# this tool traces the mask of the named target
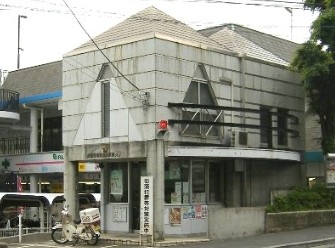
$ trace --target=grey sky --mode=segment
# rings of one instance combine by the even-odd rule
[[[81,23],[89,33],[93,37],[122,21],[131,15],[149,6],[153,6],[196,29],[228,23],[234,23],[242,25],[283,38],[290,40],[292,27],[292,40],[299,43],[306,41],[309,37],[309,28],[316,15],[307,10],[299,9],[303,5],[289,2],[301,2],[297,0],[284,1],[272,0],[239,0],[223,1],[201,0],[96,0],[92,1],[74,0],[65,0],[76,14]],[[20,67],[23,68],[62,59],[62,55],[83,43],[89,39],[65,6],[63,0],[0,0],[0,21],[2,25],[0,44],[0,69],[15,70],[17,66],[18,30],[18,15],[24,15],[28,18],[20,18],[20,46],[23,50],[20,54]],[[285,7],[290,7],[292,14],[285,9]],[[238,4],[230,4],[226,2],[234,2]]]

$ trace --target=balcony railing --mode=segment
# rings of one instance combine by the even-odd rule
[[[4,138],[0,139],[0,155],[5,154],[19,154],[28,153],[29,151],[30,143],[30,139],[26,137],[19,137],[17,138]]]
[[[19,93],[11,90],[4,89],[0,89],[0,111],[5,111],[10,112],[19,113]]]

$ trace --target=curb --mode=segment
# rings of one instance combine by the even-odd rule
[[[300,248],[313,247],[317,245],[321,245],[334,244],[335,242],[335,238],[325,238],[327,239],[322,239],[306,241],[293,243],[284,244],[272,246],[265,247],[268,248]]]
[[[183,245],[193,243],[198,243],[207,242],[211,240],[209,239],[194,239],[190,240],[172,240],[158,241],[153,243],[154,248],[155,247],[166,247],[170,246]],[[110,238],[112,239],[105,238],[101,238],[103,239],[99,239],[99,242],[102,242],[113,245],[128,245],[139,246],[141,245],[139,240],[123,239],[116,239]],[[148,242],[149,241],[142,240],[142,246],[145,245],[152,245],[152,243]]]

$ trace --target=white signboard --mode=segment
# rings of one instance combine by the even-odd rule
[[[140,213],[140,234],[149,235],[153,235],[153,177],[151,176],[142,176],[141,179],[141,201],[140,208],[141,206]]]
[[[14,155],[2,156],[0,160],[0,171],[16,171],[21,174],[40,173],[48,173],[59,172],[64,173],[64,156],[63,152],[44,152],[42,153],[33,153],[22,155]],[[96,163],[90,163],[86,162],[80,164],[84,164],[84,170],[81,172],[97,172],[101,170]]]

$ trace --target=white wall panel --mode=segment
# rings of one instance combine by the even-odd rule
[[[82,120],[78,129],[78,133],[76,138],[75,136],[75,143],[77,144],[81,144],[83,143],[83,139],[92,139],[101,138],[101,128],[102,130],[101,123],[101,114],[100,112],[98,113],[89,113],[91,114],[86,113]]]
[[[62,100],[65,102],[70,100],[77,99],[81,98],[81,86],[79,85],[73,85],[69,86],[63,87],[63,93]]]
[[[63,102],[63,116],[74,115],[80,113],[80,100],[73,100],[71,101]]]
[[[114,110],[110,112],[110,132],[112,137],[124,136],[128,136],[128,130],[129,126],[128,117],[128,110],[126,109],[121,109],[117,110]]]

